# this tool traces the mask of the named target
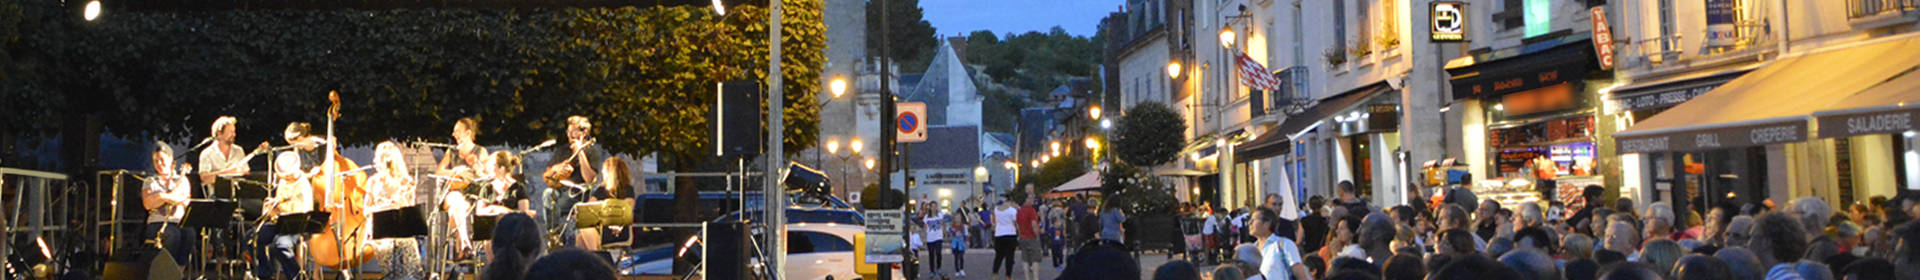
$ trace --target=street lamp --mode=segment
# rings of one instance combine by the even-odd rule
[[[726,11],[722,0],[713,0],[711,1],[714,11],[715,9],[716,14],[725,16]]]
[[[864,163],[865,167],[869,170],[871,170],[875,168],[876,162],[874,158],[869,157],[867,157]]]
[[[1111,129],[1112,125],[1111,120],[1109,119],[1104,119],[1100,121],[1100,126],[1103,130],[1106,129]]]
[[[840,97],[846,89],[847,83],[844,77],[835,77],[829,84],[829,88],[833,97],[836,98]]]
[[[1175,61],[1170,61],[1167,67],[1167,71],[1170,78],[1174,78],[1178,79],[1181,72],[1182,66],[1179,62]]]
[[[829,139],[825,146],[829,154],[839,155],[838,154],[839,143],[837,139]]]
[[[1031,160],[1030,163],[1030,168],[1038,168],[1038,166],[1040,163],[1040,161],[1038,160]]]
[[[1099,150],[1100,144],[1097,139],[1090,137],[1084,141],[1087,148],[1091,150]]]
[[[1227,28],[1223,28],[1220,34],[1220,39],[1223,47],[1230,49],[1232,44],[1234,43],[1237,37],[1233,30],[1229,27]]]
[[[1090,106],[1089,111],[1090,118],[1094,120],[1098,120],[1101,118],[1102,114],[1101,115],[1102,109],[1097,105],[1093,105],[1095,106]]]
[[[1052,151],[1053,154],[1058,154],[1061,147],[1060,144],[1058,140],[1054,140],[1050,142],[1050,147]]]
[[[99,0],[94,0],[86,4],[83,12],[83,16],[86,21],[92,21],[98,18],[102,10],[102,4]]]
[[[856,137],[851,140],[850,145],[853,155],[859,155],[863,149],[863,141],[857,137]]]

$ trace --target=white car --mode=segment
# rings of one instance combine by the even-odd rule
[[[787,265],[783,274],[785,279],[796,279],[805,280],[828,279],[841,280],[862,278],[857,271],[857,265],[865,260],[856,259],[855,250],[861,247],[854,244],[856,234],[864,234],[864,227],[859,225],[828,223],[794,223],[787,226]]]

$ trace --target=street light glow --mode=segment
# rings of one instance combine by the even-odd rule
[[[1089,137],[1085,140],[1085,144],[1089,150],[1096,150],[1100,148],[1100,143],[1094,138]]]
[[[856,137],[857,138],[852,139],[849,146],[852,150],[852,154],[856,155],[860,154],[864,147],[864,144],[862,140]]]
[[[1031,160],[1030,163],[1030,168],[1038,168],[1038,166],[1040,163],[1040,161],[1038,160]]]
[[[847,86],[846,80],[842,77],[835,77],[829,84],[829,88],[833,97],[836,98],[842,96]]]
[[[91,1],[85,5],[84,10],[83,16],[85,20],[90,21],[97,19],[102,11],[102,5],[100,1],[96,0]]]
[[[1054,140],[1050,142],[1050,147],[1053,153],[1057,154],[1060,149],[1060,144],[1058,140]]]
[[[724,4],[722,0],[712,0],[711,2],[716,14],[724,16],[726,12],[725,9]]]
[[[1167,69],[1168,74],[1170,78],[1178,78],[1181,72],[1182,66],[1179,62],[1175,61],[1176,62],[1169,62]]]
[[[1102,113],[1101,115],[1102,110],[1099,106],[1095,105],[1096,106],[1090,106],[1089,112],[1091,119],[1097,120],[1101,119]]]
[[[1109,119],[1104,119],[1100,121],[1100,127],[1103,129],[1111,129],[1112,125],[1111,120]]]
[[[829,139],[825,145],[827,150],[829,154],[837,154],[838,149],[839,147],[839,143],[837,139]]]
[[[1230,48],[1237,38],[1235,32],[1230,28],[1223,28],[1220,34],[1220,39],[1224,48]]]
[[[870,170],[874,169],[876,165],[876,160],[870,157],[865,159],[864,166],[869,170]]]

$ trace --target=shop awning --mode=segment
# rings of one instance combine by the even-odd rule
[[[1198,177],[1213,174],[1192,169],[1178,168],[1168,167],[1170,168],[1165,168],[1157,169],[1151,172],[1151,175],[1162,176]]]
[[[1494,52],[1466,57],[1450,62],[1446,70],[1450,75],[1453,99],[1483,99],[1585,79],[1591,71],[1597,70],[1591,39],[1566,37],[1554,40],[1529,44],[1517,53]]]
[[[1642,81],[1637,80],[1613,90],[1611,99],[1618,103],[1621,110],[1630,111],[1663,108],[1678,105],[1706,93],[1759,67],[1759,64],[1717,71],[1709,71],[1660,79],[1654,79]]]
[[[1382,93],[1394,91],[1383,81],[1318,100],[1314,105],[1305,109],[1300,113],[1289,116],[1278,126],[1268,130],[1246,143],[1236,146],[1234,157],[1236,163],[1268,158],[1291,152],[1291,142],[1296,135],[1311,128],[1316,124]]]
[[[1638,123],[1614,135],[1620,153],[1702,150],[1796,142],[1808,139],[1808,119],[1814,112],[1835,109],[1834,105],[1844,99],[1908,71],[1920,63],[1920,38],[1908,38],[1841,48],[1781,59],[1729,82],[1709,92]]]
[[[1087,172],[1080,176],[1067,182],[1053,188],[1050,192],[1070,192],[1097,191],[1101,185],[1100,177],[1098,172]]]
[[[1920,73],[1916,73],[1912,68],[1907,72],[1888,81],[1842,100],[1831,108],[1853,108],[1818,112],[1814,113],[1818,125],[1816,130],[1819,138],[1843,137],[1872,134],[1893,134],[1913,131],[1920,122]]]

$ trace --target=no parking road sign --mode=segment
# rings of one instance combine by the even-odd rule
[[[894,118],[896,123],[897,142],[904,143],[924,142],[926,138],[925,118],[926,104],[919,102],[906,102],[896,104],[897,114]]]

